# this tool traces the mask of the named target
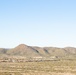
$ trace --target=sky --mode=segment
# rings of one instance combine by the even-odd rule
[[[24,44],[32,46],[41,46],[41,47],[45,46],[62,47],[70,46],[72,47],[76,47],[76,0],[0,0],[0,48],[11,48],[15,47],[20,44]]]

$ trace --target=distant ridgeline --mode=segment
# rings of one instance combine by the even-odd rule
[[[42,47],[32,46],[28,46],[24,44],[21,44],[16,47],[11,49],[0,48],[0,62],[19,62],[32,61],[36,61],[51,60],[61,60],[61,59],[65,60],[63,59],[68,60],[66,59],[70,60],[73,60],[74,59],[75,61],[76,57],[76,48],[72,47],[59,48],[55,47]]]

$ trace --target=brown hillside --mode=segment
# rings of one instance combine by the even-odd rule
[[[13,56],[18,56],[31,57],[52,57],[52,56],[61,58],[64,57],[62,58],[66,57],[64,58],[68,57],[67,58],[69,57],[74,58],[72,57],[76,58],[76,48],[72,47],[59,48],[55,47],[40,47],[34,46],[30,46],[23,44],[18,45],[17,47],[7,50],[3,48],[0,48],[0,55],[4,55],[2,54]]]
[[[20,44],[20,45],[12,49],[7,51],[7,54],[12,55],[19,55],[28,57],[35,56],[39,56],[37,50],[36,50],[31,47],[24,44]]]

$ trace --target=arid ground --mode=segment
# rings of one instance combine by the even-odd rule
[[[33,62],[28,62],[20,63],[22,62],[17,63],[5,62],[1,62],[0,65],[0,75],[76,75],[76,60],[59,60],[57,61],[47,61],[35,62],[37,61]]]

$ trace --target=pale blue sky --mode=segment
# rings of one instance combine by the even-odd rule
[[[61,47],[72,46],[76,47],[76,0],[0,0],[0,47],[11,48],[16,46],[22,43],[29,45],[44,46],[52,46]]]

